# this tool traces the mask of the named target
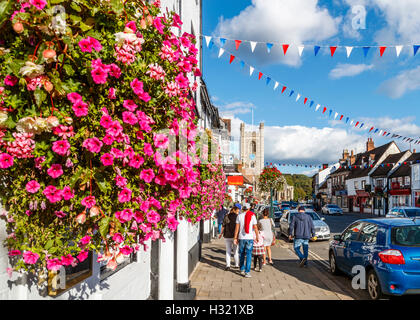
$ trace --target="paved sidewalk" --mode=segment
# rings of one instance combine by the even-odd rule
[[[225,250],[224,239],[218,239],[203,245],[202,259],[191,276],[191,286],[197,289],[196,300],[227,300],[231,299],[238,300],[347,300],[353,300],[349,293],[344,292],[330,277],[326,272],[318,268],[313,261],[309,261],[309,268],[299,268],[297,258],[284,241],[278,239],[278,244],[272,248],[274,266],[265,265],[262,272],[251,271],[252,278],[245,278],[239,274],[239,270],[224,271],[225,265]]]

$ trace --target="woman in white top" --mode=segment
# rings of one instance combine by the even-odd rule
[[[260,222],[262,226],[262,232],[264,236],[264,244],[265,250],[268,256],[268,263],[273,266],[271,251],[271,245],[274,239],[273,228],[275,227],[274,222],[270,217],[269,219],[269,210],[267,207],[263,212],[263,218],[259,220],[259,224]],[[266,255],[264,252],[263,259],[263,265],[266,264]]]

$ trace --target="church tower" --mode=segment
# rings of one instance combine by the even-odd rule
[[[260,174],[264,167],[264,124],[260,123],[258,131],[245,131],[245,127],[244,123],[241,123],[240,128],[240,150],[243,174],[247,176],[252,176],[256,179]]]

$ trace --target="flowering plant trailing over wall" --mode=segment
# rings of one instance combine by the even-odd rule
[[[277,168],[271,164],[269,166],[265,166],[261,174],[260,175],[258,185],[259,190],[263,191],[264,192],[270,192],[270,189],[279,190],[283,188],[285,183],[285,179]]]
[[[138,250],[145,241],[159,239],[165,229],[177,230],[177,215],[194,222],[207,218],[224,199],[224,176],[220,162],[201,164],[196,145],[197,129],[192,94],[198,85],[190,79],[201,76],[196,57],[195,37],[191,34],[175,35],[171,30],[181,28],[182,22],[176,13],[160,15],[159,1],[150,4],[132,0],[77,0],[12,0],[2,2],[0,10],[0,162],[1,197],[6,210],[2,213],[7,222],[8,237],[6,243],[14,262],[14,269],[33,270],[43,268],[56,271],[62,266],[76,265],[85,260],[92,249],[100,254],[98,260],[105,260],[109,268],[115,268],[122,257]],[[171,137],[187,137],[187,148],[169,149]]]

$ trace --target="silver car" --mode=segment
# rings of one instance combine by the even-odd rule
[[[400,218],[404,217],[405,218],[409,218],[420,217],[420,208],[416,207],[400,206],[402,207],[395,207],[390,210],[386,216],[388,218]]]
[[[320,218],[316,212],[312,210],[306,210],[304,211],[312,217],[315,229],[315,235],[317,238],[317,240],[326,240],[330,239],[331,235],[330,229],[328,225],[324,222],[325,218]],[[280,220],[280,233],[285,235],[287,238],[289,235],[289,227],[292,220],[293,214],[298,214],[298,210],[289,210],[291,211],[286,211],[283,215]]]
[[[323,214],[334,215],[341,215],[343,214],[343,210],[338,206],[333,204],[328,204],[323,207],[322,207],[321,211]]]

